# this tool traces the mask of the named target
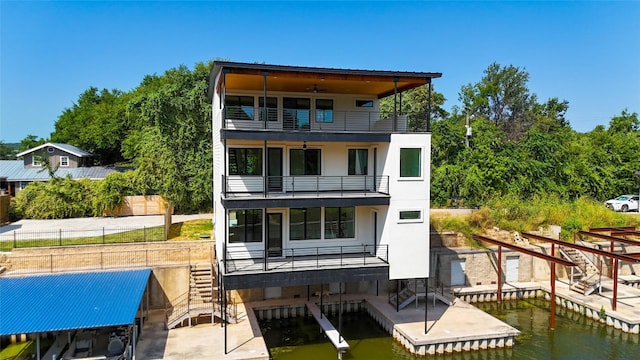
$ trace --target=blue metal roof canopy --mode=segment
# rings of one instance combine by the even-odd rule
[[[0,277],[0,336],[27,333],[36,333],[133,324],[152,269],[137,270],[52,274],[14,277],[10,276]]]

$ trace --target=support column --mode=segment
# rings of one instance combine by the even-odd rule
[[[427,307],[428,299],[428,277],[424,279],[425,283],[425,299],[424,312],[425,310],[424,317],[424,331],[426,335],[428,331],[428,305]],[[435,299],[435,295],[434,293],[434,297]]]
[[[223,316],[224,336],[224,354],[226,355],[228,354],[227,343],[227,329],[228,325],[227,320],[228,320],[227,315],[228,317],[227,310],[227,296],[226,289],[224,289],[223,298],[223,306],[221,310]]]
[[[613,260],[614,265],[613,266],[613,295],[612,310],[616,312],[617,306],[617,302],[618,282],[618,264],[619,260],[615,257]]]
[[[551,314],[550,321],[550,330],[555,330],[555,309],[556,305],[555,296],[555,289],[556,265],[553,261],[550,265],[551,265],[551,272],[550,279],[551,293],[550,310]],[[555,258],[555,244],[551,244],[551,256]]]
[[[338,341],[339,343],[343,341],[342,332],[342,309],[343,311],[342,305],[343,307],[342,300],[342,282],[340,282],[339,285],[339,314],[338,329],[339,337]]]
[[[497,272],[498,277],[497,296],[497,302],[500,303],[502,302],[502,265],[501,267],[502,261],[501,262],[502,256],[502,247],[498,245],[498,251]]]
[[[427,84],[428,86],[428,101],[427,105],[426,126],[426,132],[430,132],[431,130],[430,126],[431,122],[431,115],[432,107],[431,109],[432,95],[432,80],[430,77]]]
[[[393,132],[397,131],[397,84],[399,80],[399,78],[398,77],[394,77],[393,82],[394,80],[394,108],[393,121],[392,130]]]
[[[320,317],[322,320],[323,316],[323,284],[320,284]]]
[[[264,118],[263,119],[264,125],[264,129],[267,129],[268,116],[267,111],[267,77],[268,73],[267,71],[263,71],[262,73],[263,77],[263,114]],[[266,140],[265,143],[266,145]]]

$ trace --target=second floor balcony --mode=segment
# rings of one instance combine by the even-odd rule
[[[318,198],[326,195],[335,196],[389,196],[389,176],[384,175],[372,176],[357,175],[341,176],[262,176],[240,175],[222,175],[223,193],[224,198],[239,198],[256,196],[261,197],[303,197],[307,198],[312,197]]]
[[[374,111],[351,111],[296,109],[264,108],[257,108],[249,106],[227,106],[223,113],[223,129],[232,130],[263,130],[317,132],[336,132],[403,133],[417,131],[414,126],[409,125],[414,122],[419,122],[421,114],[401,115],[386,114]]]

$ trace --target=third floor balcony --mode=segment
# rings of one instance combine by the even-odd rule
[[[396,115],[383,113],[375,111],[355,111],[295,109],[289,108],[260,108],[249,106],[226,106],[223,113],[223,129],[232,130],[260,130],[314,132],[354,132],[377,133],[396,133],[417,132],[424,127],[419,125],[424,122],[424,114]]]

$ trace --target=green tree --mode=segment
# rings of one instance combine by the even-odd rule
[[[0,142],[0,160],[13,160],[16,158],[14,149],[12,146],[8,145],[1,141]]]
[[[193,211],[210,207],[212,203],[212,150],[211,107],[207,99],[209,70],[212,64],[198,63],[192,72],[184,66],[168,70],[161,76],[147,76],[139,88],[134,93],[128,107],[130,126],[135,129],[127,136],[122,149],[126,158],[133,160],[136,166],[136,184],[141,185],[143,191],[157,191],[182,211]]]
[[[25,138],[21,140],[19,145],[18,146],[18,151],[21,152],[30,149],[34,148],[47,142],[48,141],[42,138],[39,138],[35,135],[30,134],[25,137]]]
[[[496,63],[492,63],[484,72],[483,78],[477,83],[464,85],[458,97],[464,107],[464,113],[485,118],[502,127],[508,139],[513,140],[523,135],[533,123],[532,111],[536,103],[536,95],[530,93],[527,84],[530,75],[523,69],[510,65],[503,67]]]
[[[122,160],[121,149],[122,140],[130,129],[127,126],[127,102],[129,98],[128,94],[115,89],[110,91],[106,89],[99,91],[96,87],[91,87],[80,95],[79,99],[71,108],[65,109],[58,119],[55,124],[55,130],[51,135],[52,141],[71,144],[77,146],[94,154],[99,164],[113,164]]]

